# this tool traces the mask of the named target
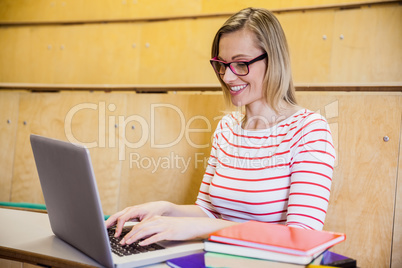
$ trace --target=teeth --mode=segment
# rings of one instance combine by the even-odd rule
[[[232,92],[233,91],[237,91],[235,92],[239,91],[247,86],[248,85],[241,85],[243,86],[239,86],[231,87]]]

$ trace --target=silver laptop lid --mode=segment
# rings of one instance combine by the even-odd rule
[[[88,150],[84,147],[61,141],[35,135],[31,135],[30,140],[45,201],[52,230],[55,235],[88,255],[103,265],[109,267],[113,266],[111,251],[106,229],[104,223],[104,217]]]

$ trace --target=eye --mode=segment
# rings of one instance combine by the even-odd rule
[[[232,63],[232,66],[235,70],[237,74],[243,75],[248,73],[248,67],[246,63],[240,62],[236,62]]]
[[[217,67],[217,68],[219,71],[224,73],[226,68],[226,66],[222,63],[219,62],[218,66]]]

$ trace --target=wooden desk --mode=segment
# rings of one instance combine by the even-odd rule
[[[47,267],[102,267],[97,262],[55,236],[52,232],[47,213],[42,213],[0,208],[0,258],[2,258],[39,265]],[[153,268],[162,267],[168,267],[165,263],[148,266]]]

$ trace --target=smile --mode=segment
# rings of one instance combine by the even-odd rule
[[[247,84],[243,85],[242,85],[230,87],[230,93],[233,94],[238,94],[247,87]]]

